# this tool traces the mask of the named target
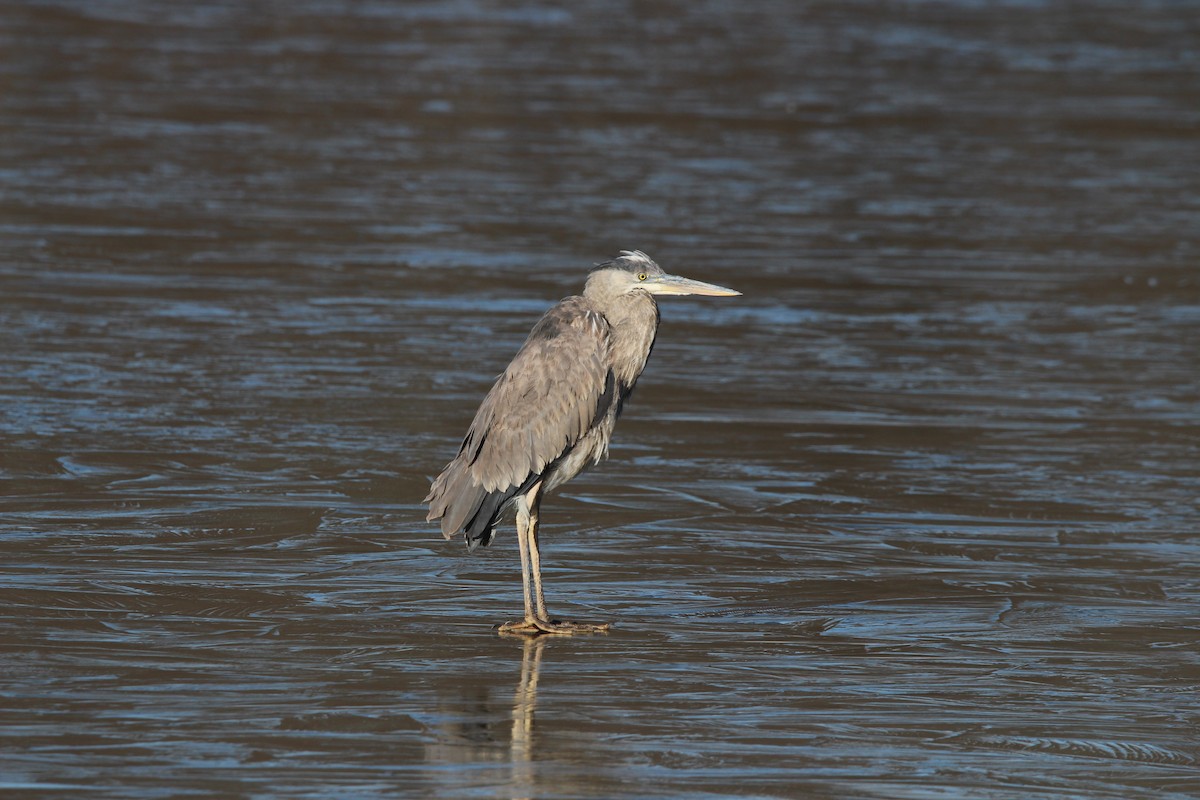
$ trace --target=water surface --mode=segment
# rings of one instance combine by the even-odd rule
[[[1176,4],[577,3],[566,6],[355,2],[157,4],[0,2],[0,610],[0,788],[9,797],[472,797],[1187,798],[1200,786],[1200,572],[1200,280],[1196,268],[1200,205],[1200,26]],[[645,249],[669,270],[741,289],[740,299],[664,299],[661,338],[604,466],[576,480],[542,507],[550,608],[562,616],[615,622],[606,637],[527,642],[497,637],[493,626],[520,614],[519,564],[511,534],[471,557],[425,522],[420,499],[465,430],[479,399],[547,305],[578,290],[589,265],[624,248]]]

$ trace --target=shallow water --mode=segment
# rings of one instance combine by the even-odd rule
[[[0,555],[0,790],[11,797],[471,797],[1188,798],[1200,787],[1200,512],[1200,276],[1196,269],[1200,206],[1200,26],[1181,5],[668,3],[513,7],[483,3],[208,3],[198,7],[114,2],[0,4]],[[665,299],[659,342],[606,462],[542,507],[549,602],[557,615],[616,622],[609,636],[534,642],[498,638],[492,627],[520,613],[519,565],[510,533],[471,557],[423,521],[427,482],[451,456],[483,392],[551,301],[578,290],[588,265],[623,248],[644,248],[669,270],[743,290],[740,299]]]

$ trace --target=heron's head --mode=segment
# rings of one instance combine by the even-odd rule
[[[622,251],[617,258],[599,265],[589,276],[585,289],[585,295],[614,299],[622,295],[638,292],[645,292],[652,295],[683,295],[738,296],[740,292],[720,286],[665,273],[658,264],[641,251]]]

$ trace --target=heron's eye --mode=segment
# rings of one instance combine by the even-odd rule
[[[640,281],[645,281],[648,277],[647,273],[643,272],[637,275],[637,279]]]

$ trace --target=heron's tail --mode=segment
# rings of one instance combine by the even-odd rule
[[[468,468],[456,458],[435,480],[425,501],[430,507],[427,521],[439,520],[444,538],[449,539],[461,533],[465,534],[468,550],[473,551],[476,547],[489,545],[494,537],[496,524],[510,502],[517,496],[528,490],[540,476],[532,475],[521,485],[488,491],[473,481]]]

